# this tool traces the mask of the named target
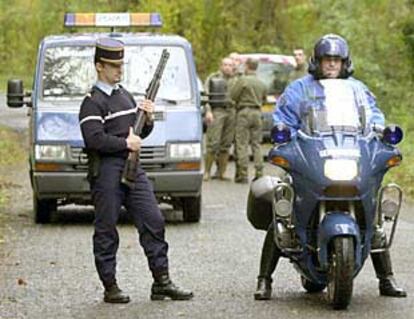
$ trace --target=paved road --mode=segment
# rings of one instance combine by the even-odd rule
[[[367,262],[366,266],[356,279],[352,303],[347,312],[334,312],[325,303],[325,293],[313,295],[306,294],[300,286],[298,275],[286,260],[282,260],[275,275],[274,298],[266,302],[258,302],[253,299],[260,249],[264,233],[254,230],[245,219],[245,200],[248,186],[215,181],[206,183],[203,188],[203,216],[200,224],[185,224],[180,221],[180,214],[165,208],[164,212],[170,221],[167,226],[167,239],[170,244],[171,275],[182,286],[193,288],[195,295],[194,301],[185,302],[150,302],[149,297],[151,279],[142,250],[138,246],[136,232],[131,223],[120,224],[121,243],[119,254],[119,280],[123,288],[131,294],[132,302],[127,305],[108,305],[101,302],[102,291],[94,269],[91,247],[92,215],[90,211],[70,209],[60,213],[53,224],[45,226],[32,224],[30,185],[25,180],[20,187],[13,189],[18,200],[1,213],[8,216],[7,240],[0,248],[1,257],[0,274],[0,318],[132,318],[354,318],[390,318],[394,316],[405,318],[414,318],[414,306],[413,302],[414,284],[411,266],[414,262],[412,251],[414,224],[405,218],[409,211],[404,211],[401,219],[393,253],[395,269],[400,282],[404,282],[409,294],[408,299],[394,299],[379,297],[371,263]],[[23,179],[26,174],[20,173]]]
[[[287,260],[282,260],[276,272],[272,300],[264,302],[253,301],[260,250],[264,233],[253,229],[245,217],[247,186],[227,182],[211,181],[203,185],[203,217],[199,224],[185,224],[180,221],[181,214],[163,206],[163,211],[169,221],[167,225],[166,236],[170,246],[170,262],[172,278],[180,285],[193,289],[196,297],[190,302],[153,302],[149,300],[151,278],[142,250],[138,244],[135,228],[126,221],[120,225],[120,245],[118,271],[120,284],[131,296],[132,302],[126,305],[110,305],[102,303],[102,290],[94,268],[91,245],[92,227],[92,213],[89,209],[68,208],[58,214],[52,225],[34,225],[31,204],[31,191],[25,167],[17,166],[0,173],[13,181],[11,204],[0,212],[8,220],[3,229],[8,237],[0,246],[0,318],[141,318],[285,318],[289,319],[306,318],[414,318],[414,284],[412,268],[414,261],[412,250],[414,243],[414,221],[408,205],[404,207],[392,253],[397,279],[408,289],[409,297],[404,299],[378,297],[377,283],[370,260],[355,280],[352,304],[346,312],[332,311],[325,301],[326,293],[311,295],[305,293],[300,284],[299,276]],[[271,167],[266,167],[266,172],[271,172]]]

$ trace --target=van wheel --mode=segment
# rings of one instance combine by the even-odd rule
[[[34,196],[33,199],[33,206],[34,212],[35,222],[39,224],[46,224],[50,222],[51,217],[52,213],[56,212],[57,208],[57,203],[56,199],[45,199],[41,200]]]
[[[185,197],[181,198],[183,210],[183,218],[185,222],[199,222],[201,215],[201,195],[200,195],[196,197]]]

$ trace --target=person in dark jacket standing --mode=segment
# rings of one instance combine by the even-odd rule
[[[153,191],[152,186],[142,168],[138,166],[135,188],[131,189],[121,183],[122,172],[129,151],[138,151],[141,146],[141,139],[149,135],[153,128],[153,102],[145,99],[137,106],[131,94],[119,84],[121,80],[124,51],[124,46],[120,41],[109,38],[97,39],[94,62],[98,77],[97,82],[82,103],[79,115],[81,131],[89,157],[89,179],[95,212],[93,247],[97,272],[104,287],[104,301],[111,303],[127,303],[131,299],[118,286],[116,278],[116,255],[119,244],[119,238],[116,226],[122,204],[127,209],[139,234],[140,243],[148,259],[148,264],[154,280],[151,290],[151,300],[160,300],[168,297],[174,300],[187,300],[193,297],[192,292],[181,289],[174,285],[170,279],[168,271],[168,245],[164,238],[165,224]],[[136,116],[137,107],[148,116],[141,136],[135,135],[132,129]]]

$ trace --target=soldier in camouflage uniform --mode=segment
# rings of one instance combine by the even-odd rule
[[[256,71],[259,63],[252,59],[248,59],[245,64],[245,74],[236,80],[232,88],[230,94],[231,98],[236,105],[236,121],[235,144],[237,156],[238,175],[235,180],[236,183],[248,183],[248,165],[249,157],[248,148],[250,142],[254,158],[255,172],[255,177],[260,177],[263,173],[263,159],[261,151],[262,131],[262,121],[261,106],[266,100],[267,92],[266,85],[256,77]]]
[[[306,61],[306,56],[303,48],[297,48],[293,50],[294,57],[296,62],[296,66],[294,70],[290,73],[289,78],[289,82],[291,82],[308,74],[308,65]]]
[[[206,106],[206,121],[208,126],[207,131],[207,137],[205,163],[205,169],[204,180],[209,181],[211,168],[215,160],[217,161],[217,178],[221,180],[228,180],[224,175],[227,167],[229,156],[229,150],[233,142],[234,137],[235,117],[235,111],[234,106],[229,96],[229,89],[232,84],[233,70],[234,68],[232,59],[228,58],[224,58],[221,63],[220,70],[210,75],[205,82],[205,91],[209,96],[209,102]],[[223,94],[216,94],[211,90],[215,83],[221,83],[222,84]]]

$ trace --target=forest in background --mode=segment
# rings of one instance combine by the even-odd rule
[[[355,77],[365,82],[376,96],[379,104],[389,122],[399,123],[407,134],[401,146],[404,157],[403,165],[391,173],[389,178],[403,184],[408,194],[414,196],[414,168],[410,165],[414,159],[414,147],[411,142],[414,135],[414,122],[409,114],[413,108],[414,40],[414,0],[223,0],[34,0],[0,0],[0,90],[5,91],[7,78],[20,78],[24,80],[26,88],[30,88],[39,42],[44,36],[71,32],[91,31],[91,29],[65,29],[63,25],[64,12],[161,12],[163,27],[154,32],[182,35],[192,43],[198,73],[203,80],[208,73],[217,69],[221,58],[234,51],[242,53],[261,52],[290,54],[293,48],[301,45],[309,56],[312,52],[313,44],[322,35],[328,33],[338,33],[348,40],[355,69]],[[145,31],[133,29],[128,31]]]

